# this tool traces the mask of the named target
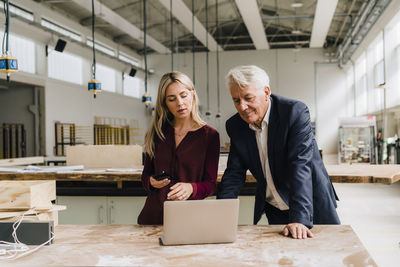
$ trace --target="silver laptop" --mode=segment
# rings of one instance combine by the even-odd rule
[[[227,243],[235,241],[237,232],[239,207],[239,199],[224,199],[220,200],[199,200],[177,201],[164,201],[164,214],[163,235],[160,239],[160,245],[166,245],[200,244],[211,243]]]

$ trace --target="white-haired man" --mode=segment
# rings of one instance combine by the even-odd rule
[[[231,69],[226,77],[228,87],[238,113],[231,117],[226,123],[226,129],[231,141],[228,163],[219,188],[218,198],[237,198],[241,188],[245,182],[246,173],[249,169],[257,181],[254,212],[254,225],[260,220],[262,213],[266,213],[269,224],[285,224],[284,234],[296,238],[303,238],[312,237],[311,227],[315,224],[340,224],[336,209],[336,194],[320,156],[316,142],[313,135],[308,108],[304,103],[271,94],[269,83],[269,78],[266,72],[257,66],[239,66]]]

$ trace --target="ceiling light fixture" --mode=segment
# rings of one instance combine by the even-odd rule
[[[290,33],[295,34],[302,34],[302,31],[298,30],[292,30],[292,32]]]
[[[299,45],[295,45],[295,46],[292,50],[293,52],[297,52],[301,51],[301,46]]]
[[[303,5],[303,3],[299,2],[295,2],[291,4],[291,7],[296,8],[302,7]]]

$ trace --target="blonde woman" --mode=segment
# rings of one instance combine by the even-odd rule
[[[206,124],[199,116],[197,103],[198,99],[193,83],[187,75],[179,72],[171,72],[164,75],[161,79],[158,90],[158,95],[152,124],[145,135],[145,150],[146,154],[142,176],[142,183],[148,194],[145,204],[138,218],[138,224],[163,224],[163,202],[167,200],[180,201],[191,199],[203,199],[213,194],[215,190],[219,157],[220,142],[218,132]]]

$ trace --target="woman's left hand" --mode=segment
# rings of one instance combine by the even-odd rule
[[[172,190],[168,193],[167,198],[170,200],[186,200],[190,197],[193,192],[193,188],[191,184],[189,183],[178,183],[169,188]]]

